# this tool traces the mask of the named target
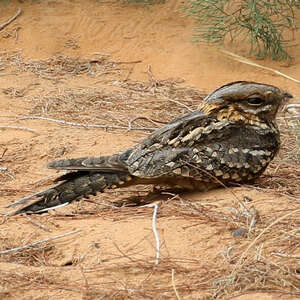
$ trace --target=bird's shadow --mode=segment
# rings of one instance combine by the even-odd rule
[[[181,195],[189,192],[189,190],[182,188],[154,188],[151,190],[147,191],[142,194],[144,195],[127,195],[124,198],[113,201],[112,204],[116,207],[139,207],[154,203],[158,201],[166,201]]]

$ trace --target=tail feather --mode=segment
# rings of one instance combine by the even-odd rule
[[[62,170],[74,170],[97,171],[103,171],[107,172],[118,171],[126,172],[128,167],[120,160],[120,156],[117,154],[109,156],[91,157],[76,158],[74,159],[68,159],[58,160],[51,162],[47,165],[47,168]]]
[[[68,173],[58,178],[59,181],[64,181],[57,185],[48,189],[24,198],[8,206],[9,207],[21,204],[25,205],[17,210],[7,213],[7,215],[13,215],[21,213],[36,213],[43,212],[48,210],[66,205],[83,197],[87,198],[91,195],[96,195],[97,192],[101,192],[108,188],[116,188],[125,184],[134,178],[126,172],[115,172],[111,173],[105,172],[94,172],[79,171]]]

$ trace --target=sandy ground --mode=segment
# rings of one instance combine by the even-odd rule
[[[283,135],[283,149],[256,187],[240,187],[213,191],[205,194],[187,193],[166,190],[158,191],[143,187],[136,187],[123,191],[108,192],[50,213],[34,216],[0,217],[0,251],[79,230],[71,235],[41,244],[32,249],[0,256],[0,299],[212,299],[213,295],[219,299],[258,300],[295,299],[300,297],[299,232],[299,187],[300,163],[286,153],[294,152],[291,135]],[[191,43],[193,23],[181,13],[182,1],[175,0],[149,7],[99,1],[62,1],[11,1],[0,9],[0,23],[4,22],[21,7],[23,13],[0,33],[0,189],[0,207],[24,196],[47,187],[58,174],[43,167],[49,161],[60,158],[117,153],[133,145],[148,134],[147,130],[136,130],[89,128],[60,124],[46,120],[22,118],[26,116],[41,116],[78,123],[101,124],[127,127],[136,117],[144,117],[132,122],[133,127],[156,127],[176,115],[187,111],[187,106],[194,109],[201,100],[201,96],[227,82],[238,80],[252,80],[276,85],[292,93],[299,104],[300,84],[273,73],[234,61],[215,47]],[[237,274],[235,263],[240,266],[249,245],[254,254],[258,252],[265,258],[271,253],[289,250],[297,259],[287,261],[295,268],[291,282],[278,279],[283,288],[276,290],[276,281],[268,290],[261,282],[241,276],[238,282],[245,282],[237,288],[224,284],[226,276]],[[276,222],[294,234],[294,239],[280,245],[280,249],[271,244],[263,249],[253,241],[271,223],[294,210],[292,222]],[[161,263],[155,266],[155,241],[152,229],[152,207],[117,207],[110,203],[126,201],[132,203],[137,196],[147,202],[155,201],[160,204],[157,225],[161,240]],[[264,60],[255,62],[300,79],[300,44],[289,49],[294,59],[289,63]],[[234,231],[248,225],[252,218],[242,215],[241,201],[259,216],[257,228],[252,235],[233,237]],[[227,45],[227,50],[246,56],[245,48]],[[273,264],[283,263],[270,256]]]

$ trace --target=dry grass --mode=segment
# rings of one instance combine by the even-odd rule
[[[50,243],[43,243],[42,245],[26,248],[25,249],[8,254],[0,254],[0,262],[8,262],[20,264],[28,266],[43,266],[47,265],[47,257],[53,255],[55,249],[54,245]],[[35,237],[30,236],[19,238],[12,239],[12,237],[0,236],[0,240],[1,246],[0,251],[8,250],[28,244],[29,240],[35,239]]]
[[[300,150],[299,145],[300,131],[300,116],[292,119],[279,119],[278,121],[281,134],[281,139],[282,145],[279,154],[271,163],[268,168],[259,185],[261,187],[273,189],[279,193],[283,193],[289,196],[300,198]]]
[[[161,86],[150,90],[151,82],[144,83],[142,91],[133,90],[132,85],[136,83],[127,82],[119,85],[122,87],[91,88],[73,89],[62,89],[58,91],[52,91],[45,95],[34,96],[31,100],[35,105],[29,114],[48,116],[59,118],[63,115],[68,116],[68,120],[84,123],[99,123],[107,125],[136,126],[144,126],[159,127],[163,123],[159,120],[164,120],[164,122],[187,111],[187,109],[183,106],[194,107],[204,95],[199,93],[196,95],[193,89],[184,88],[180,86],[175,82],[166,82]],[[185,101],[181,101],[184,92],[186,95]],[[168,109],[171,105],[172,110]],[[140,83],[139,88],[142,88]]]
[[[130,130],[131,127],[160,127],[162,123],[166,123],[175,117],[184,113],[188,112],[188,109],[195,109],[204,96],[204,94],[194,88],[181,86],[179,80],[164,80],[154,83],[150,79],[148,82],[116,81],[112,84],[108,84],[103,88],[91,88],[69,89],[69,88],[51,91],[46,95],[35,96],[30,99],[35,105],[28,114],[48,116],[59,118],[63,115],[68,116],[68,120],[83,123],[100,123],[105,125],[126,126]]]
[[[266,190],[276,200],[277,195],[286,195],[284,206],[277,205],[273,208],[257,215],[252,209],[251,202],[240,206],[234,194],[231,208],[227,210],[216,202],[190,201],[176,194],[160,193],[147,189],[120,191],[114,191],[114,197],[109,193],[103,195],[103,203],[93,203],[86,201],[71,213],[67,214],[57,212],[51,219],[84,219],[97,216],[118,221],[138,217],[151,217],[153,211],[138,206],[157,200],[158,193],[161,201],[165,196],[165,201],[160,205],[158,223],[161,218],[175,217],[195,222],[195,226],[206,224],[215,228],[217,233],[221,235],[226,231],[235,234],[234,243],[223,253],[215,257],[213,261],[203,261],[201,257],[182,259],[162,255],[160,265],[154,265],[154,256],[141,258],[130,252],[118,249],[120,255],[97,266],[85,264],[84,258],[77,264],[40,271],[31,269],[0,271],[0,297],[13,298],[18,293],[37,289],[57,292],[72,293],[85,299],[174,299],[176,291],[181,298],[219,299],[255,291],[300,296],[300,220],[299,201],[300,191],[299,134],[299,125],[287,126],[286,120],[280,120],[283,146],[280,154],[272,163],[265,174],[254,188]],[[123,63],[110,61],[108,56],[101,56],[96,60],[80,60],[62,56],[43,61],[34,61],[24,62],[19,53],[1,55],[0,70],[7,72],[32,72],[42,79],[56,81],[75,75],[96,77],[104,76],[99,88],[86,87],[73,89],[63,88],[39,95],[35,94],[27,98],[32,104],[27,114],[63,119],[74,122],[111,124],[124,126],[157,127],[161,126],[161,120],[167,121],[181,114],[195,109],[203,97],[203,93],[193,88],[184,86],[179,80],[157,80],[148,68],[149,82],[135,82],[128,79],[128,69],[122,67]],[[48,266],[51,259],[59,254],[55,241],[10,254],[0,256],[0,263],[16,263],[21,265],[41,267]],[[0,161],[9,166],[16,162],[23,165],[18,172],[26,172],[27,162],[21,160],[27,153],[36,151],[32,145],[23,146],[11,144],[9,153],[2,156]],[[0,234],[1,250],[14,248],[35,241],[38,237],[30,235],[20,238]],[[17,90],[10,89],[5,92],[11,97],[18,97]],[[9,195],[17,193],[18,189],[9,189],[4,192]],[[64,269],[75,273],[74,277],[64,273]],[[239,230],[244,230],[245,235],[238,235]],[[110,202],[111,198],[117,198],[117,202]],[[116,76],[117,80],[112,80],[110,76]],[[120,264],[114,261],[124,259]],[[1,176],[9,176],[4,172]]]
[[[300,114],[298,114],[298,115],[291,119],[286,121],[285,128],[286,129],[282,129],[282,132],[285,136],[286,140],[290,139],[289,143],[290,145],[288,146],[290,146],[288,150],[289,159],[300,162]],[[287,141],[286,144],[288,143]]]
[[[6,70],[10,68],[14,70],[14,72],[25,72],[30,71],[42,79],[61,80],[67,75],[79,75],[86,74],[92,76],[98,77],[105,74],[119,74],[122,69],[120,66],[123,62],[116,62],[108,59],[109,55],[97,54],[92,58],[82,59],[65,56],[54,56],[46,60],[31,60],[25,61],[20,52],[16,51],[17,52],[2,52],[1,55],[0,64],[1,70]]]
[[[27,290],[29,286],[33,288],[56,290],[68,290],[79,294],[83,293],[85,299],[94,299],[99,296],[108,299],[148,299],[159,298],[174,299],[174,284],[180,297],[202,297],[199,299],[221,299],[225,297],[248,293],[253,291],[268,292],[279,294],[300,296],[299,286],[300,278],[299,260],[300,256],[300,211],[295,202],[291,200],[289,204],[290,209],[274,211],[272,215],[261,215],[254,228],[245,236],[235,238],[235,242],[223,253],[215,257],[214,261],[204,261],[200,258],[181,259],[162,255],[160,265],[154,265],[154,257],[137,258],[133,250],[129,251],[117,248],[119,254],[97,266],[87,265],[83,259],[79,264],[72,265],[66,269],[82,273],[82,278],[69,276],[63,279],[63,287],[61,276],[57,277],[52,274],[58,270],[48,270],[41,274],[31,270],[21,276],[17,273],[11,272],[2,272],[0,279],[0,284],[7,294],[12,293],[15,288]],[[221,233],[228,229],[232,231],[238,228],[249,228],[249,219],[238,206],[234,210],[225,211],[216,205],[186,201],[178,196],[162,204],[159,211],[159,218],[167,218],[171,215],[195,221],[195,226],[204,223],[219,229]],[[55,244],[41,246],[37,249],[27,249],[25,253],[0,256],[1,262],[6,261],[17,262],[26,265],[40,263],[40,259],[36,260],[36,256],[55,255]],[[108,209],[101,212],[101,217],[117,218],[145,216],[144,211],[139,208],[124,208],[117,211]],[[8,246],[7,240],[2,239],[2,245]],[[64,273],[65,267],[60,267],[60,275]],[[175,275],[175,283],[172,282],[172,271]],[[64,216],[54,216],[54,218],[63,218]],[[119,259],[124,259],[120,264]]]
[[[52,285],[58,280],[57,273],[55,277],[50,274],[44,274],[38,271],[31,271],[29,272],[12,270],[14,271],[1,271],[0,282],[1,287],[0,288],[0,297],[4,299],[15,299],[16,295],[17,295],[23,299],[26,299],[24,293],[26,291],[37,289],[42,289],[44,288],[51,289]]]
[[[36,60],[24,61],[19,52],[15,53],[2,53],[0,60],[0,70],[7,70],[12,69],[13,72],[31,72],[43,79],[61,80],[67,76],[84,75],[100,78],[95,84],[100,87],[87,87],[74,89],[66,88],[56,88],[46,94],[41,94],[28,99],[35,104],[31,113],[47,116],[59,116],[68,114],[70,120],[83,122],[92,121],[107,121],[107,123],[121,124],[127,126],[130,120],[142,117],[134,123],[143,123],[146,119],[152,117],[157,120],[148,120],[149,124],[159,123],[162,118],[165,122],[179,115],[195,109],[205,94],[191,87],[181,85],[182,80],[176,79],[159,80],[154,77],[150,66],[147,71],[149,82],[139,82],[131,81],[128,76],[124,77],[124,73],[130,72],[130,66],[140,62],[123,62],[110,60],[108,55],[95,55],[96,58],[80,59],[63,56],[53,57],[47,60]],[[2,91],[11,97],[21,97],[19,89],[11,87]],[[26,92],[22,89],[22,96]],[[113,75],[113,79],[109,76]]]

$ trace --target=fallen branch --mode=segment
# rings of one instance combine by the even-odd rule
[[[12,17],[6,22],[0,25],[0,31],[10,24],[11,23],[21,14],[22,10],[23,9],[19,8],[16,14]]]
[[[66,125],[81,127],[90,128],[94,128],[113,129],[132,130],[149,131],[153,131],[158,128],[147,127],[139,128],[141,127],[136,127],[116,126],[111,125],[95,124],[89,124],[70,122],[68,121],[55,119],[46,117],[38,116],[25,116],[21,118],[21,120],[30,119],[36,119],[48,121]]]
[[[68,236],[79,232],[83,230],[79,229],[74,231],[73,231],[63,234],[55,236],[38,241],[27,245],[15,248],[10,249],[8,250],[0,251],[0,255],[3,254],[8,254],[20,251],[26,249],[30,248],[37,245],[50,241],[51,241]]]

